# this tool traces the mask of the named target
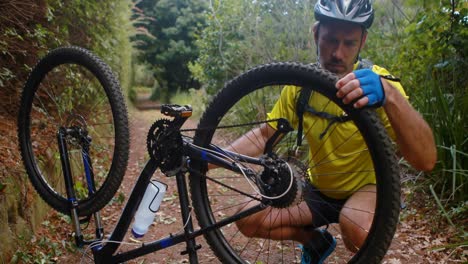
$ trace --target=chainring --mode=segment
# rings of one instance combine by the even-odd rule
[[[147,136],[147,148],[150,157],[158,163],[158,165],[162,172],[169,176],[166,172],[174,171],[181,167],[183,158],[183,142],[180,131],[172,129],[171,128],[172,121],[167,119],[159,119],[151,126]]]

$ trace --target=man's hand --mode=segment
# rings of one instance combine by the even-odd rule
[[[360,108],[367,105],[372,106],[382,106],[385,102],[385,93],[381,81],[380,76],[368,69],[361,69],[348,74],[337,82],[336,87],[338,90],[337,97],[343,99],[343,103],[348,104],[355,101],[354,106],[356,108]]]

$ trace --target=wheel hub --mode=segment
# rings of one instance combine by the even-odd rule
[[[271,197],[279,197],[272,199],[271,198],[272,206],[278,208],[284,208],[299,204],[302,200],[303,178],[305,175],[306,170],[304,170],[302,164],[298,161],[289,157],[287,162],[281,159],[269,160],[270,163],[262,173],[261,177],[263,190],[265,195]]]

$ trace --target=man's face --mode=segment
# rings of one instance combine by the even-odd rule
[[[341,77],[352,71],[356,56],[358,55],[360,49],[364,44],[366,35],[362,36],[365,34],[360,26],[340,21],[329,21],[331,22],[321,23],[318,32],[315,32],[315,38],[319,53],[319,61],[323,67]]]

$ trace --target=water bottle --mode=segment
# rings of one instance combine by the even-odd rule
[[[155,180],[151,180],[147,188],[140,204],[138,208],[134,218],[134,222],[132,228],[132,233],[135,238],[139,238],[143,236],[147,232],[149,227],[153,222],[157,211],[158,211],[164,195],[168,186],[163,183],[159,182]]]

